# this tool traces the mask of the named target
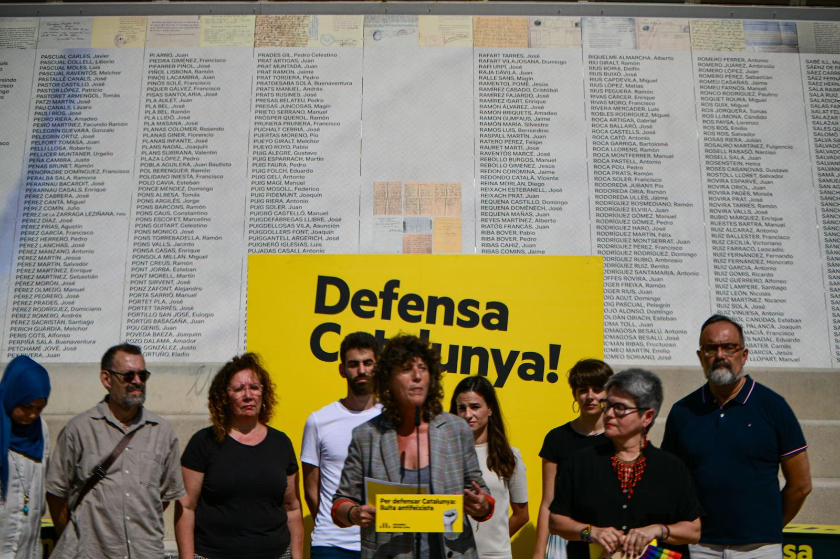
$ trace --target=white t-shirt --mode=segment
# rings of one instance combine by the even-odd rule
[[[515,457],[516,465],[512,477],[508,480],[501,480],[496,473],[491,471],[487,467],[488,444],[482,444],[475,447],[483,478],[495,501],[495,508],[493,516],[487,521],[480,523],[469,517],[475,537],[479,559],[496,558],[503,558],[510,559],[512,555],[509,533],[509,503],[523,504],[528,502],[526,471],[525,465],[518,449],[511,447]]]
[[[381,403],[363,412],[354,412],[343,406],[340,401],[336,401],[310,414],[305,424],[301,452],[301,462],[320,467],[320,503],[311,542],[311,546],[332,546],[356,551],[360,551],[360,536],[359,527],[340,528],[333,523],[330,514],[333,496],[336,492],[350,443],[353,428],[381,414]]]

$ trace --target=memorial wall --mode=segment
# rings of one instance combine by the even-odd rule
[[[46,363],[96,362],[107,347],[123,339],[141,345],[149,362],[222,362],[244,348],[248,253],[355,254],[377,253],[599,255],[604,259],[604,356],[612,365],[695,365],[696,327],[713,311],[739,318],[747,328],[751,362],[764,367],[837,368],[840,356],[840,24],[830,22],[626,17],[252,15],[248,16],[121,16],[0,18],[0,257],[2,362],[24,352]]]

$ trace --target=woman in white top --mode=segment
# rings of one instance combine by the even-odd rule
[[[9,363],[0,382],[0,558],[39,559],[43,556],[40,535],[40,526],[45,507],[44,479],[49,451],[49,435],[46,424],[40,417],[50,393],[50,382],[46,369],[27,356],[18,356]]]
[[[477,549],[480,558],[512,558],[510,539],[529,521],[527,486],[525,466],[518,449],[512,447],[508,444],[501,409],[493,386],[485,377],[473,376],[463,379],[457,386],[451,399],[450,412],[464,418],[472,429],[476,445],[476,451],[483,478],[496,502],[496,514],[481,525],[471,519],[476,537]],[[508,517],[508,506],[513,513]]]

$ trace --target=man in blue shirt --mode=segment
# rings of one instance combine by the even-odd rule
[[[750,378],[743,370],[748,358],[741,326],[733,320],[721,315],[713,315],[702,325],[697,353],[708,383],[675,404],[667,419],[662,448],[680,456],[692,473],[704,511],[700,543],[689,547],[692,559],[734,558],[753,559],[782,559],[782,530],[797,514],[811,490],[811,478],[806,443],[797,419],[784,398]],[[786,482],[780,492],[778,480],[779,465]]]

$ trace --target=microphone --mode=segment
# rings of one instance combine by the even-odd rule
[[[416,437],[417,463],[417,494],[421,495],[421,482],[420,453],[420,434],[421,414],[421,410],[420,406],[415,406],[415,410],[414,421]],[[418,531],[415,535],[415,558],[420,559],[421,549],[421,535]],[[431,482],[431,471],[429,467],[429,476]]]

